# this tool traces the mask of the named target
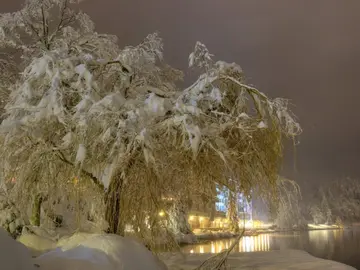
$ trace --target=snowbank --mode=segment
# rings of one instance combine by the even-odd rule
[[[307,225],[308,229],[313,230],[324,230],[337,229],[341,229],[338,225],[332,224],[334,225],[322,224],[309,224]]]
[[[30,251],[26,247],[9,236],[7,232],[0,227],[0,264],[1,264],[0,268],[3,270],[32,270],[36,269],[33,263],[31,258]]]
[[[24,226],[22,232],[22,233],[17,239],[17,241],[21,243],[30,249],[31,253],[33,256],[37,256],[47,251],[49,251],[56,248],[57,247],[56,242],[57,236],[52,234],[47,230],[34,226]]]
[[[45,237],[34,234],[26,233],[27,234],[23,234],[16,240],[28,248],[29,248],[33,256],[37,256],[47,251],[49,251],[55,248],[56,248],[56,242],[49,239]]]
[[[198,242],[197,237],[193,234],[181,234],[176,236],[176,240],[178,244],[194,244]]]
[[[193,231],[195,235],[198,240],[209,240],[222,239],[235,237],[236,235],[230,232],[226,231],[218,231],[214,232],[214,231],[199,229],[197,229]]]
[[[355,270],[355,268],[333,261],[316,258],[303,251],[297,250],[279,250],[275,251],[242,253],[234,253],[230,255],[226,265],[230,266],[233,270],[239,269],[244,270],[256,269],[259,270],[280,270],[284,269],[301,270],[307,269],[308,270]],[[178,255],[163,254],[163,258],[170,270],[193,270],[213,254],[191,254],[185,257]]]
[[[63,239],[57,244],[61,246],[54,250],[44,254],[36,258],[35,262],[43,270],[141,270],[145,269],[150,270],[167,270],[166,266],[155,256],[141,244],[133,240],[115,235],[95,234],[90,234],[80,233],[66,239]]]

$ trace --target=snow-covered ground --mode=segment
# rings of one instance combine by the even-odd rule
[[[81,233],[55,242],[48,237],[35,235],[25,238],[28,241],[22,241],[28,246],[39,251],[43,250],[42,254],[32,259],[30,251],[26,246],[11,238],[4,230],[0,229],[0,261],[1,265],[0,269],[9,270],[32,270],[36,269],[47,270],[164,270],[194,269],[213,254],[191,254],[184,256],[180,254],[173,254],[167,253],[160,256],[165,264],[142,245],[130,239],[114,235],[102,234],[91,234]],[[291,250],[281,250],[277,251],[248,253],[237,253],[231,254],[228,260],[228,264],[234,269],[262,269],[273,270],[290,269],[349,270],[353,270],[354,268],[335,262],[316,258],[303,251]]]
[[[296,250],[280,250],[276,251],[259,252],[247,253],[234,253],[230,255],[227,262],[227,266],[230,266],[229,269],[254,270],[252,269],[263,270],[281,270],[285,269],[300,270],[355,270],[355,268],[333,261],[320,259],[312,256],[304,251]],[[185,257],[178,255],[163,254],[163,258],[167,265],[169,270],[192,270],[214,254],[192,254]]]
[[[115,235],[97,234],[75,234],[74,236],[60,240],[56,243],[48,239],[41,236],[33,235],[32,238],[27,237],[25,243],[33,249],[40,250],[47,250],[51,248],[58,247],[33,258],[30,251],[26,246],[10,237],[4,230],[0,229],[0,270],[32,270],[36,269],[47,270],[144,270],[167,270],[166,265],[142,245],[132,240]]]
[[[5,270],[32,270],[36,269],[32,261],[32,258],[29,250],[25,246],[11,238],[6,231],[0,228],[0,269]]]

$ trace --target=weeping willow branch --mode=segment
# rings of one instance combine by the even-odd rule
[[[82,168],[81,167],[80,171],[83,175],[91,179],[94,184],[101,189],[104,190],[104,186],[102,182],[96,177],[91,173],[87,171]],[[69,165],[70,165],[75,168],[76,167],[74,163],[65,158],[65,156],[60,150],[56,150],[58,154],[59,155],[57,155],[60,160]]]
[[[218,270],[222,268],[225,264],[231,252],[234,248],[237,244],[238,245],[245,232],[245,227],[240,234],[237,237],[233,243],[229,248],[224,250],[218,254],[211,257],[205,261],[198,267],[193,270]]]

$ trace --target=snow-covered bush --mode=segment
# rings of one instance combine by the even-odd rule
[[[144,269],[155,270],[164,270],[168,268],[161,261],[142,245],[133,240],[115,235],[108,235],[84,234],[79,237],[75,235],[63,242],[59,248],[46,253],[36,258],[34,262],[38,265],[40,269],[49,270],[65,270],[69,269],[90,270],[96,270],[100,269],[109,270],[140,270]]]
[[[248,194],[255,185],[263,194],[273,192],[278,176],[279,165],[281,161],[283,136],[293,138],[300,133],[301,129],[288,110],[286,100],[269,98],[255,88],[245,84],[243,72],[238,65],[212,60],[212,56],[199,41],[189,59],[190,66],[199,68],[203,74],[187,89],[179,89],[175,83],[182,78],[182,73],[165,64],[162,57],[162,42],[157,34],[150,35],[138,46],[119,49],[113,36],[96,34],[92,23],[85,13],[72,11],[67,0],[32,0],[27,3],[21,12],[0,15],[1,43],[23,51],[23,68],[20,78],[11,86],[12,92],[6,107],[5,118],[0,127],[0,146],[3,154],[5,179],[16,178],[17,192],[13,192],[25,206],[33,199],[31,194],[41,194],[48,209],[60,204],[63,213],[69,210],[79,214],[79,224],[86,220],[91,210],[100,223],[104,217],[109,224],[109,232],[124,234],[125,224],[130,224],[137,235],[151,245],[154,236],[167,231],[168,212],[161,218],[158,213],[164,208],[164,197],[173,196],[175,203],[181,200],[176,194],[207,194],[212,192],[215,183],[226,186],[233,191]],[[57,7],[61,13],[58,21],[50,23],[49,11]],[[30,45],[24,44],[18,32],[24,31],[35,41]]]

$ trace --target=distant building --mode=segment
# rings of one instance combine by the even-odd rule
[[[213,203],[204,203],[194,204],[190,212],[189,219],[189,223],[192,229],[218,229],[227,228],[229,224],[226,215],[227,214],[228,200],[227,201],[228,196],[227,194],[229,191],[225,189],[221,189],[217,188],[217,194],[216,198]],[[252,201],[248,199],[242,194],[237,194],[237,206],[239,221],[240,223],[247,222],[252,220]]]
[[[239,193],[238,195],[237,193],[237,207],[239,219],[252,220],[252,203],[251,199],[247,199],[243,194]],[[216,211],[222,212],[226,213],[228,204],[227,198],[227,194],[228,190],[222,190],[218,189],[217,202],[215,203]]]

